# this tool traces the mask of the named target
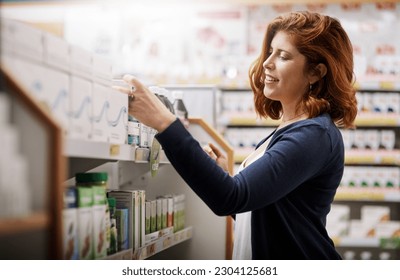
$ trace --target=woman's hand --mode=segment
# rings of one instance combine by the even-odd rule
[[[134,89],[131,91],[126,88],[118,87],[117,89],[122,92],[130,95],[129,102],[129,114],[133,116],[140,122],[155,129],[159,132],[161,132],[169,126],[173,122],[176,120],[176,116],[170,112],[168,108],[161,102],[155,94],[154,94],[146,87],[135,77],[131,75],[125,75],[122,79]]]
[[[214,145],[210,143],[209,144],[209,145],[204,146],[203,149],[211,158],[215,160],[218,165],[223,169],[228,172],[228,161],[225,155]]]

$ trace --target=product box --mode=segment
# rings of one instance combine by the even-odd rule
[[[68,131],[68,137],[76,139],[88,140],[91,138],[90,135],[92,128],[91,117],[92,109],[91,101],[92,103],[92,83],[87,80],[74,76],[72,76],[70,80],[71,83],[70,90],[71,95],[70,100],[70,127]]]
[[[375,237],[375,228],[376,224],[369,221],[359,220],[350,220],[349,229],[349,237],[356,238],[366,238]]]
[[[127,141],[128,112],[128,95],[111,88],[108,88],[108,96],[109,106],[107,112],[106,110],[107,121],[109,132],[109,142],[113,144],[125,144]]]
[[[68,187],[64,192],[64,206],[62,211],[63,223],[63,259],[70,260],[74,260],[79,259],[78,229],[78,217],[77,198],[76,187]]]
[[[99,259],[105,257],[107,254],[107,246],[106,233],[107,229],[106,224],[106,189],[102,186],[92,186],[93,196],[93,232],[94,258]]]
[[[43,98],[44,90],[43,92],[46,71],[44,70],[47,69],[40,64],[23,58],[15,57],[7,65],[10,72],[17,78],[19,83],[22,85],[24,91],[29,94],[37,100],[41,101]]]
[[[348,205],[336,204],[332,204],[331,209],[327,217],[327,222],[334,223],[338,222],[339,221],[348,221],[350,217],[350,206]]]
[[[93,71],[92,69],[93,77],[93,82],[96,83],[109,87],[112,85],[112,62],[108,59],[103,56],[96,54],[92,54],[92,65]]]
[[[153,232],[157,231],[157,201],[155,200],[151,200],[150,202],[151,206],[150,219],[150,231]]]
[[[43,79],[43,91],[42,100],[50,110],[55,119],[56,119],[65,132],[67,132],[70,125],[70,77],[67,73],[57,70],[53,68],[45,68],[44,73],[45,79]]]
[[[120,251],[125,250],[129,248],[129,212],[128,214],[129,209],[125,208],[119,209],[117,208],[115,213],[116,219],[117,232],[118,246],[118,251]]]
[[[167,203],[167,227],[173,227],[173,219],[174,203],[173,196],[169,195],[167,197],[166,195]]]
[[[156,215],[156,230],[158,231],[162,229],[162,199],[158,198],[159,199],[156,199],[157,210]]]
[[[371,130],[366,130],[364,131],[365,143],[367,149],[377,150],[379,148],[380,142],[380,134],[378,130],[376,129],[369,129]]]
[[[13,21],[12,33],[14,46],[14,53],[18,56],[24,59],[27,59],[41,63],[43,62],[43,38],[42,40],[43,32],[39,29],[31,26],[25,23],[18,21]]]
[[[78,203],[78,233],[79,259],[93,259],[93,204],[93,189],[90,187],[83,187],[79,186],[75,189],[77,190]]]
[[[140,124],[140,145],[138,145],[142,148],[149,148],[149,137],[150,127],[147,126],[141,123]]]
[[[393,92],[391,93],[387,93],[388,104],[387,109],[388,109],[388,113],[393,113],[397,114],[400,113],[400,94],[397,92]]]
[[[376,237],[381,238],[400,238],[400,221],[385,221],[387,222],[382,222],[377,224],[376,229]]]
[[[340,221],[332,222],[332,220],[330,221],[328,221],[326,227],[328,233],[331,238],[338,238],[347,236],[349,232],[349,221]]]
[[[145,233],[146,235],[151,233],[150,220],[151,222],[150,216],[151,218],[151,203],[150,201],[146,201],[145,204]]]
[[[62,71],[65,73],[70,73],[70,63],[71,61],[69,55],[69,45],[67,41],[61,37],[60,37],[48,32],[43,32],[43,47],[44,53],[43,55],[44,63],[52,68]]]
[[[145,238],[146,220],[146,215],[145,211],[146,201],[146,195],[144,190],[138,190],[139,200],[139,247],[143,247],[145,244]]]
[[[88,79],[86,80],[92,81],[93,74],[92,59],[92,53],[78,46],[74,45],[69,45],[70,70],[70,71],[73,76],[77,76],[81,78]]]
[[[361,220],[366,221],[375,225],[379,223],[379,222],[388,221],[390,220],[390,208],[387,206],[364,205],[363,205],[360,209],[361,215]]]
[[[396,140],[396,136],[394,131],[392,130],[381,130],[380,135],[380,147],[382,148],[390,151],[394,149]]]
[[[184,194],[174,195],[174,232],[184,229],[185,223],[185,196]]]
[[[136,190],[115,190],[108,192],[108,196],[116,198],[116,208],[119,209],[125,208],[128,209],[128,217],[129,239],[129,248],[133,248],[134,250],[139,248],[140,241],[139,232],[140,225],[139,220],[140,216],[139,215],[139,192]]]
[[[108,110],[109,103],[108,99],[108,92],[109,88],[103,85],[97,83],[93,83],[93,87],[92,102],[91,104],[92,108],[92,125],[91,140],[98,142],[108,142],[109,136],[109,129],[107,121],[106,110]]]
[[[0,44],[1,54],[2,58],[6,56],[11,58],[14,54],[14,46],[15,46],[13,33],[14,20],[9,19],[2,17],[0,17]],[[2,62],[3,65],[3,59],[1,62]]]
[[[163,229],[167,227],[167,222],[168,204],[168,199],[164,197],[160,197],[161,201],[161,207],[162,205],[161,214],[161,228]]]

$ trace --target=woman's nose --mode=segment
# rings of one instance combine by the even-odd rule
[[[274,68],[274,65],[271,59],[270,58],[270,57],[266,59],[263,63],[264,70],[265,69],[266,69],[270,70]]]

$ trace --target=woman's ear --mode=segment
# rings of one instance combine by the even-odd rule
[[[310,84],[313,84],[321,79],[326,75],[327,71],[327,68],[324,63],[320,63],[314,67],[311,71],[309,79],[310,79]]]

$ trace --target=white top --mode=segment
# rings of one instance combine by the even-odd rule
[[[252,260],[251,234],[251,211],[242,213],[236,214],[234,226],[234,240],[233,253],[232,260]],[[261,157],[265,152],[266,148],[272,137],[271,137],[260,146],[243,161],[238,170],[239,172]]]

